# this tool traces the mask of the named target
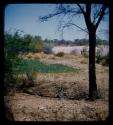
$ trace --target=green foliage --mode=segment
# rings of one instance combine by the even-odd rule
[[[64,53],[62,52],[58,52],[60,53],[55,54],[55,56],[62,57],[64,56]]]
[[[16,73],[13,69],[13,67],[16,67],[20,65],[21,61],[21,57],[18,56],[20,52],[21,52],[26,48],[29,46],[29,40],[28,40],[24,37],[22,37],[19,30],[18,30],[13,34],[8,33],[10,32],[5,32],[4,37],[5,35],[4,42],[4,51],[5,67],[5,78],[4,80],[6,88],[9,84],[10,86],[10,83],[14,83],[16,82],[15,79],[14,74]]]
[[[18,56],[19,54],[20,53],[24,52],[28,51],[27,52],[32,50],[33,51],[37,49],[41,49],[43,48],[43,44],[38,40],[41,40],[41,37],[36,37],[36,36],[34,37],[28,34],[26,35],[22,35],[18,29],[14,34],[8,33],[10,32],[5,32],[4,46],[5,62],[5,73],[9,74],[10,75],[14,74],[15,73],[13,69],[13,68],[18,66],[19,65],[20,65],[22,59],[20,59],[22,58]]]
[[[38,41],[36,40],[38,39],[32,38],[30,43],[30,47],[32,50],[36,50],[44,48],[43,47],[43,46],[42,42]]]
[[[28,72],[34,72],[49,73],[54,73],[69,72],[78,72],[80,69],[70,67],[60,64],[45,64],[37,60],[23,60],[21,64],[21,65],[18,66],[13,68],[14,71],[19,73]]]
[[[19,46],[20,42],[19,36],[17,31],[14,35],[13,37],[11,34],[5,33],[5,39],[4,46],[5,60],[5,74],[8,78],[9,75],[8,81],[11,76],[12,79],[12,65],[17,65],[18,60],[18,56],[16,55],[18,55],[18,51],[15,51],[18,46]]]

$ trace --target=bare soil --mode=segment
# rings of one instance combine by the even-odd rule
[[[85,99],[78,101],[80,100],[74,100],[62,99],[46,97],[37,96],[31,95],[24,93],[16,93],[12,96],[4,99],[7,101],[7,99],[10,103],[12,111],[14,115],[15,121],[90,121],[105,120],[108,116],[108,103],[101,99],[102,100],[97,100],[92,102],[84,100]]]

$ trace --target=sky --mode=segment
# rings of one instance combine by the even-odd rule
[[[60,39],[58,40],[62,39],[62,37],[61,32],[58,31],[59,19],[61,19],[61,17],[56,17],[52,18],[45,22],[40,22],[39,18],[40,16],[44,16],[52,12],[54,12],[54,10],[56,6],[56,4],[8,4],[5,9],[4,24],[4,30],[13,32],[18,29],[25,32],[24,33],[24,34],[28,34],[40,36],[43,38],[41,39]],[[75,27],[65,28],[63,35],[63,39],[65,40],[69,40],[80,39],[84,38],[88,39],[88,34]],[[109,37],[108,33],[104,33],[107,31],[105,30],[109,31],[109,20],[107,19],[106,21],[102,21],[98,28],[97,34],[101,39],[108,40],[109,38]],[[75,18],[73,18],[74,23],[78,25],[83,28],[87,28],[86,27],[83,16],[78,16]],[[103,30],[105,32],[102,32]],[[99,32],[100,30],[101,32]],[[66,21],[66,18],[65,19]]]

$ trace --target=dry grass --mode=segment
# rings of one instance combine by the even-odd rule
[[[15,120],[24,121],[82,121],[105,120],[107,117],[109,113],[108,112],[108,90],[109,92],[108,82],[109,78],[108,73],[109,69],[106,67],[96,64],[96,69],[97,83],[99,91],[101,95],[101,99],[92,102],[84,100],[88,95],[88,68],[87,59],[81,56],[77,56],[65,55],[65,56],[61,58],[59,57],[55,57],[54,55],[38,54],[40,53],[33,55],[29,57],[35,59],[40,55],[40,60],[46,63],[54,64],[57,63],[65,64],[65,65],[74,67],[81,68],[81,71],[77,73],[45,73],[41,73],[35,74],[35,81],[36,79],[35,87],[33,87],[27,90],[30,94],[31,93],[35,95],[24,94],[26,93],[20,93],[16,92],[13,96],[7,98],[10,100],[10,104],[12,107],[13,113],[14,111]],[[74,100],[69,100],[72,99]]]
[[[25,60],[26,58],[29,59],[39,59],[47,57],[45,56],[47,55],[42,52],[40,53],[33,53],[29,52],[31,53],[23,54],[22,56]]]
[[[43,62],[53,64],[59,63],[57,64],[63,64],[69,66],[81,68],[81,72],[79,73],[56,73],[50,73],[46,74],[42,73],[43,74],[39,73],[37,75],[37,79],[36,77],[37,85],[35,86],[40,86],[40,90],[41,90],[43,96],[45,96],[47,95],[51,97],[55,97],[58,96],[57,92],[59,91],[56,89],[60,89],[59,85],[61,85],[65,88],[62,93],[64,93],[64,97],[65,96],[68,98],[73,98],[77,99],[81,98],[81,94],[83,99],[85,95],[86,97],[88,93],[88,59],[84,58],[83,56],[65,55],[65,56],[61,58],[57,57],[57,58],[53,55],[48,55],[44,54],[45,56],[45,58],[43,58],[39,59]],[[107,67],[102,66],[98,64],[96,64],[96,71],[97,81],[99,92],[102,96],[102,98],[108,98],[108,71],[109,71]],[[39,53],[35,55],[35,59],[36,57],[36,55],[43,55],[43,54]],[[69,89],[66,89],[67,88]],[[60,92],[59,93],[60,95]]]

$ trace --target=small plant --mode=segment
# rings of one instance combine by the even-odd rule
[[[37,75],[37,72],[33,71],[32,74],[32,78],[35,79],[36,79]]]
[[[101,50],[97,50],[96,55],[96,63],[100,63],[102,59],[102,57],[100,51]]]
[[[86,60],[82,60],[81,63],[83,64],[87,64],[89,62]]]
[[[109,55],[107,53],[107,55],[103,57],[103,59],[101,63],[103,64],[101,65],[108,66],[109,64]]]
[[[64,92],[66,88],[62,85],[58,86],[56,86],[57,96],[57,97],[62,98],[64,97]]]
[[[98,90],[98,98],[104,98],[105,96],[105,90],[99,89]]]
[[[109,54],[108,54],[104,56],[101,55],[100,51],[97,51],[96,56],[96,63],[99,63],[105,66],[108,66],[109,62]]]
[[[88,54],[87,48],[85,46],[82,51],[82,55],[86,58],[88,58],[89,55]]]
[[[60,52],[55,55],[55,56],[62,57],[64,56],[64,53],[62,52]]]

